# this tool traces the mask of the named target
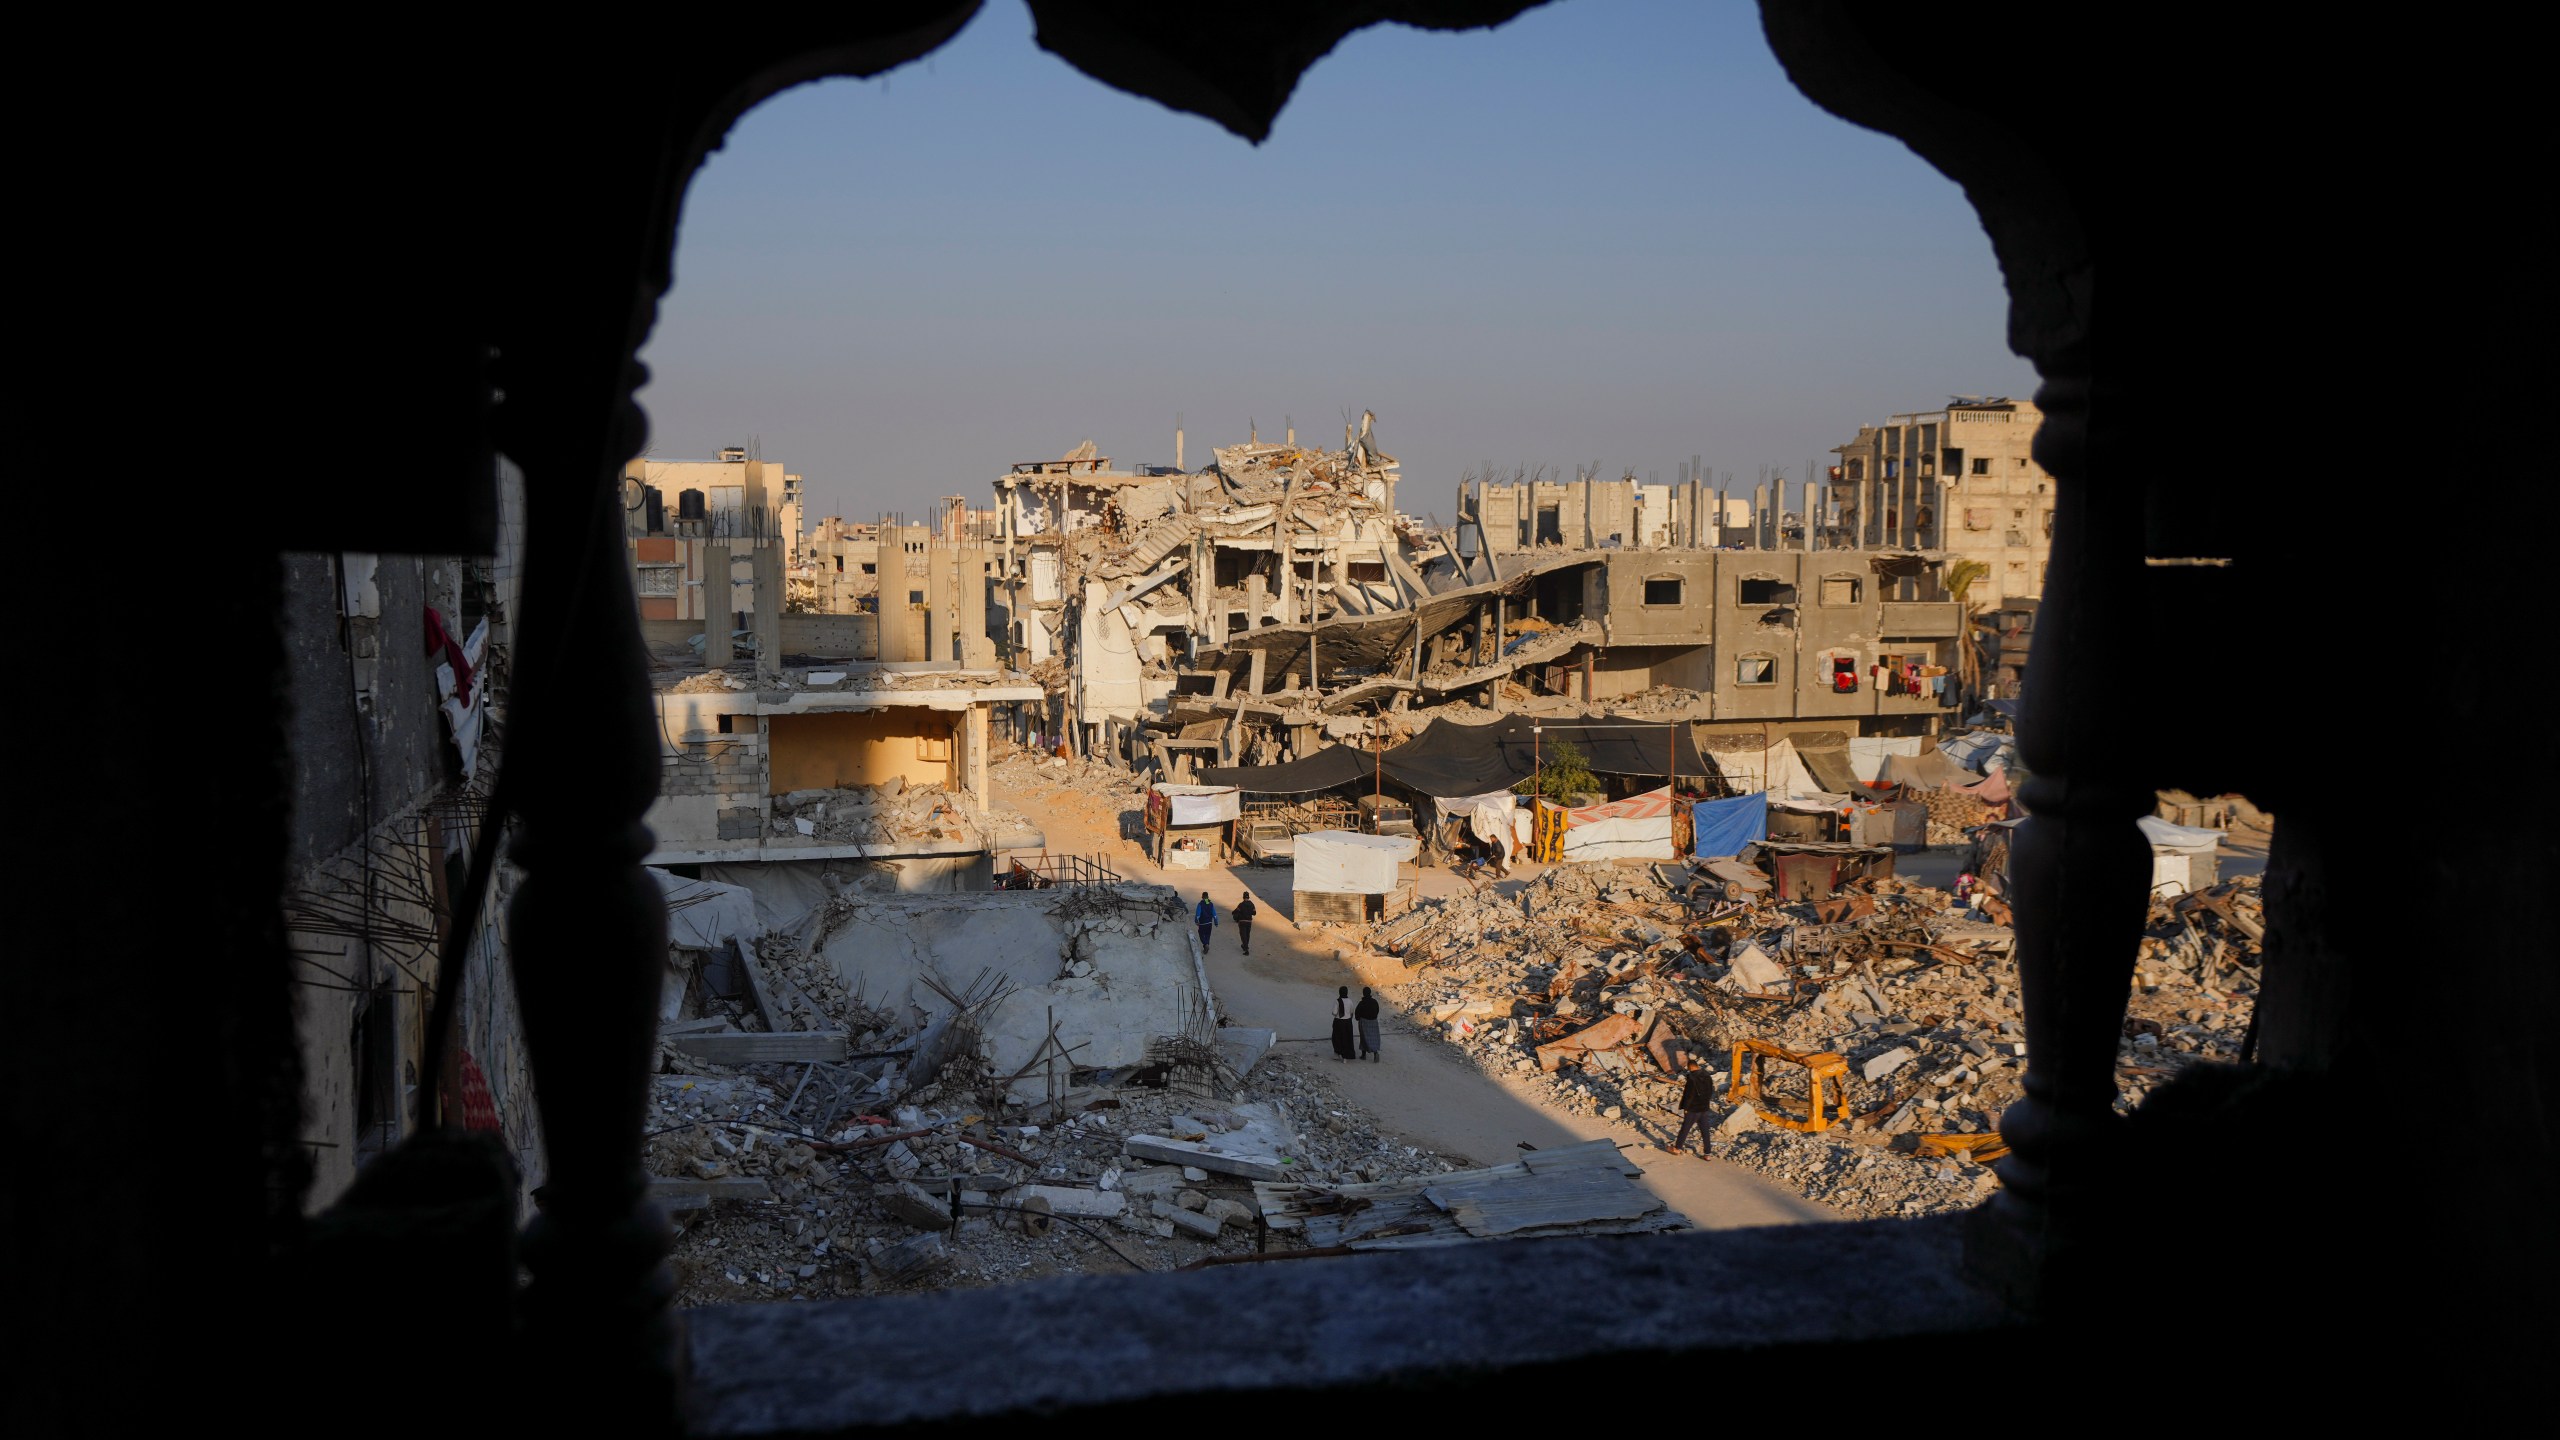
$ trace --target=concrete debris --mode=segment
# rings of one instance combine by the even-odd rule
[[[1734,899],[1706,869],[1626,864],[1552,867],[1527,882],[1482,886],[1425,901],[1381,937],[1412,977],[1389,996],[1425,1037],[1448,1044],[1485,1071],[1526,1081],[1558,1109],[1594,1116],[1618,1115],[1666,1144],[1678,1127],[1679,1063],[1708,1065],[1725,1093],[1733,1044],[1746,1038],[1848,1058],[1851,1118],[1817,1134],[1771,1126],[1746,1105],[1724,1112],[1708,1153],[1753,1168],[1855,1217],[1918,1215],[1970,1207],[1999,1182],[1979,1160],[1995,1153],[1998,1116],[2019,1097],[2025,1057],[2012,932],[1939,889],[1904,878],[1855,879],[1841,889],[1869,901],[1868,914],[1826,923],[1813,905],[1751,890]],[[2257,984],[2260,913],[2256,877],[2243,877],[2185,897],[2154,899],[2119,1067],[2125,1111],[2188,1063],[2239,1057]],[[1802,1072],[1774,1066],[1768,1078],[1771,1106],[1800,1115],[1808,1105]]]
[[[897,1058],[713,1067],[666,1048],[654,1089],[646,1163],[682,1229],[674,1254],[681,1305],[838,1296],[884,1290],[1010,1283],[1054,1274],[1171,1269],[1207,1254],[1245,1254],[1263,1242],[1248,1181],[1191,1165],[1149,1163],[1128,1153],[1131,1135],[1193,1136],[1233,1145],[1285,1128],[1289,1174],[1315,1184],[1435,1180],[1462,1165],[1380,1135],[1334,1090],[1332,1077],[1282,1046],[1240,1080],[1175,1070],[1160,1089],[1136,1081],[1136,1072],[1083,1072],[1070,1107],[1053,1118],[1044,1105],[985,1104],[986,1075],[963,1064],[898,1104]],[[900,1025],[884,1011],[826,999],[828,1020],[857,1036],[856,1049],[895,1049]],[[962,1218],[950,1225],[954,1189]]]
[[[1418,1248],[1488,1239],[1545,1235],[1629,1233],[1686,1228],[1688,1224],[1630,1178],[1643,1172],[1622,1158],[1613,1141],[1603,1139],[1529,1154],[1518,1162],[1427,1179],[1333,1186],[1280,1183],[1258,1184],[1254,1190],[1266,1223],[1274,1232],[1296,1232],[1312,1246],[1361,1250]]]

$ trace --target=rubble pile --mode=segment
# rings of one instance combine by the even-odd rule
[[[1240,1082],[1231,1076],[1090,1075],[1063,1099],[1063,1118],[990,1115],[969,1081],[946,1077],[880,1112],[819,1102],[799,1063],[726,1068],[688,1061],[688,1072],[656,1076],[646,1160],[658,1194],[683,1227],[673,1253],[680,1305],[835,1296],[886,1290],[991,1285],[1063,1273],[1169,1269],[1214,1254],[1244,1254],[1265,1243],[1250,1180],[1131,1155],[1132,1136],[1217,1139],[1255,1112],[1289,1132],[1282,1171],[1311,1185],[1351,1185],[1447,1174],[1462,1165],[1379,1135],[1321,1076],[1287,1056],[1271,1055]]]
[[[930,784],[910,784],[901,777],[893,776],[875,785],[797,790],[773,797],[768,829],[772,836],[824,844],[966,842],[983,846],[993,843],[990,837],[1004,830],[1027,828],[1027,822],[1012,812],[991,809],[981,816],[968,795]]]
[[[1996,807],[1958,790],[1912,786],[1905,789],[1905,797],[1920,800],[1926,811],[1926,843],[1933,846],[1963,844],[1970,830],[1987,822],[2005,811],[2005,807]]]
[[[1898,1216],[1967,1208],[1998,1183],[1972,1149],[1995,1158],[1998,1115],[2019,1096],[2025,1049],[2010,931],[1955,905],[1947,892],[1892,879],[1855,882],[1826,902],[1781,904],[1769,893],[1728,902],[1718,885],[1686,867],[1620,863],[1554,868],[1521,885],[1491,885],[1424,903],[1378,932],[1381,944],[1414,971],[1395,998],[1419,1027],[1489,1072],[1529,1084],[1562,1108],[1629,1123],[1667,1143],[1679,1126],[1675,1058],[1683,1053],[1714,1071],[1724,1106],[1708,1152],[1759,1171],[1854,1216]],[[2256,983],[2258,904],[2254,876],[2154,906],[2122,1042],[2120,1108],[2128,1110],[2188,1062],[2239,1057]],[[1777,1127],[1768,1112],[1803,1120],[1813,1108],[1805,1066],[1764,1061],[1762,1102],[1735,1101],[1730,1070],[1736,1042],[1762,1041],[1802,1057],[1842,1056],[1847,1113],[1816,1132]],[[1957,1145],[1931,1136],[1983,1137]]]

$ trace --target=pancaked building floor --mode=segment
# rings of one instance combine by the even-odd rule
[[[1308,1214],[1328,1244],[1376,1247],[1679,1225],[1628,1178],[1635,1164],[1567,1156],[1482,1170],[1387,1138],[1304,1059],[1276,1052],[1272,1032],[1219,1027],[1187,913],[1172,890],[1144,883],[928,897],[845,885],[774,892],[811,901],[800,915],[740,887],[668,877],[674,949],[646,1156],[654,1192],[682,1226],[674,1256],[682,1305],[1000,1283],[1087,1270],[1158,1269],[1310,1245]],[[1347,1235],[1341,1216],[1372,1214]]]

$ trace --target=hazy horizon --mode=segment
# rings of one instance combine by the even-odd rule
[[[687,193],[672,288],[645,357],[653,459],[704,458],[745,443],[807,478],[808,515],[922,514],[942,494],[989,504],[991,481],[1013,461],[1057,457],[1088,438],[1122,465],[1171,464],[1179,415],[1192,469],[1257,425],[1271,439],[1293,419],[1303,444],[1339,446],[1345,419],[1374,409],[1380,446],[1403,462],[1402,509],[1446,518],[1460,473],[1488,462],[1671,480],[1694,453],[1747,493],[1767,465],[1795,480],[1864,424],[1968,394],[2032,395],[2034,372],[2004,345],[2006,299],[1987,239],[1958,188],[1899,144],[1821,113],[1783,78],[1749,5],[1674,6],[1563,0],[1490,31],[1435,33],[1381,25],[1351,36],[1309,71],[1263,147],[1101,84],[1036,47],[1020,0],[1000,0],[936,55],[879,79],[803,85],[747,114]]]

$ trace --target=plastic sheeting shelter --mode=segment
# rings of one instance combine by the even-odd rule
[[[1880,758],[1877,779],[1920,788],[1938,789],[1959,787],[1976,782],[1981,778],[1963,767],[1944,751],[1931,749],[1917,755],[1889,754]]]
[[[1293,890],[1301,893],[1383,895],[1393,892],[1400,883],[1400,866],[1418,854],[1418,840],[1411,836],[1376,836],[1338,830],[1305,832],[1297,837],[1294,854]]]
[[[1374,780],[1379,762],[1374,753],[1336,744],[1307,757],[1276,766],[1203,767],[1197,772],[1203,784],[1232,787],[1251,794],[1307,794]]]
[[[1994,767],[2009,768],[2013,763],[2016,750],[2015,738],[2009,734],[1985,731],[1978,731],[1943,742],[1939,749],[1953,761],[1968,770],[1979,773]]]
[[[1768,837],[1768,796],[1763,792],[1724,799],[1699,801],[1693,807],[1693,853],[1702,857],[1738,855],[1744,845]]]
[[[1686,723],[1541,723],[1537,734],[1526,717],[1511,716],[1483,726],[1436,720],[1413,740],[1385,752],[1379,763],[1386,777],[1422,794],[1437,797],[1469,796],[1512,787],[1536,774],[1541,756],[1569,743],[1594,773],[1661,777],[1668,783],[1674,770],[1690,779],[1721,774],[1698,748]]]
[[[2178,825],[2155,816],[2143,816],[2137,823],[2153,850],[2152,892],[2173,895],[2201,890],[2215,883],[2218,876],[2218,850],[2226,832]]]
[[[1855,778],[1861,782],[1872,782],[1887,778],[1882,772],[1888,757],[1918,757],[1930,748],[1922,736],[1880,737],[1853,737],[1848,742],[1849,759]]]
[[[1570,864],[1625,858],[1663,860],[1676,859],[1672,793],[1666,786],[1615,802],[1566,810],[1561,858]]]
[[[1233,786],[1160,784],[1153,787],[1154,794],[1164,796],[1166,824],[1178,828],[1222,824],[1240,817],[1239,791]]]
[[[1477,840],[1499,847],[1507,861],[1518,845],[1516,817],[1520,797],[1506,789],[1473,796],[1441,798],[1435,802],[1443,820],[1464,820],[1469,834]]]

